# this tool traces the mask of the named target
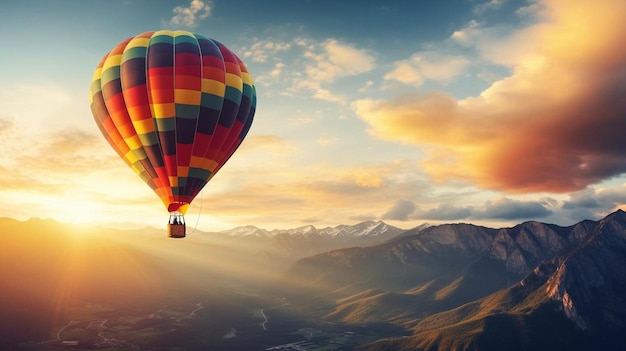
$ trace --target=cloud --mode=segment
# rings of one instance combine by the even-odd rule
[[[344,43],[342,43],[334,39],[328,39],[322,43],[322,53],[312,56],[316,64],[307,67],[307,75],[314,80],[325,81],[332,81],[339,77],[349,76],[371,71],[374,67],[374,57],[369,54],[365,51]]]
[[[317,178],[308,182],[306,186],[311,190],[315,192],[330,194],[333,196],[339,196],[343,195],[348,196],[363,195],[380,191],[386,187],[386,173],[373,167],[359,166],[355,166],[342,169],[338,169],[319,173]]]
[[[288,95],[285,89],[276,89],[275,85],[285,80],[293,79],[293,75],[284,72],[286,68],[291,69],[293,65],[291,61],[288,67],[285,63],[287,60],[284,54],[290,51],[295,46],[293,42],[283,41],[273,38],[260,39],[256,37],[249,39],[251,43],[246,47],[240,50],[240,55],[247,63],[257,63],[261,66],[271,67],[262,72],[255,69],[254,82],[257,87],[262,86],[268,88],[266,93],[273,94],[283,94]]]
[[[280,63],[275,64],[274,69],[270,72],[269,76],[273,78],[277,78],[280,76],[285,65],[284,64],[279,62]]]
[[[411,217],[416,219],[439,220],[447,221],[450,220],[456,220],[465,219],[471,217],[473,213],[473,207],[461,207],[444,203],[441,203],[438,207],[428,210],[424,210],[418,209]]]
[[[595,190],[589,188],[578,192],[570,193],[570,200],[564,202],[562,208],[566,210],[573,210],[582,208],[587,209],[595,209],[603,207],[597,197]],[[616,204],[612,203],[609,207],[613,207]]]
[[[328,39],[320,43],[313,42],[308,40],[301,39],[295,42],[304,50],[303,56],[306,61],[304,69],[304,76],[295,85],[295,89],[300,90],[314,91],[313,97],[318,99],[335,102],[342,102],[344,98],[330,91],[326,86],[340,78],[358,75],[375,69],[375,58],[365,50],[357,48],[349,44],[333,39]]]
[[[564,2],[549,0],[540,9],[536,23],[510,35],[508,40],[500,41],[500,51],[476,38],[473,43],[479,47],[485,59],[511,65],[512,74],[494,83],[478,96],[460,100],[441,92],[400,96],[392,100],[361,99],[352,105],[355,111],[369,126],[370,132],[378,138],[416,145],[425,149],[431,156],[423,162],[425,169],[434,180],[442,182],[460,178],[481,187],[512,193],[543,192],[559,193],[580,190],[590,185],[626,172],[626,140],[623,136],[626,124],[626,48],[623,44],[623,34],[626,30],[626,23],[620,14],[626,13],[626,2],[615,0],[593,3],[582,1]],[[524,49],[505,55],[500,52],[521,42]]]
[[[506,0],[490,0],[486,2],[478,5],[474,8],[474,13],[478,14],[482,14],[486,12],[496,10],[500,8]]]
[[[374,86],[374,82],[370,80],[368,81],[366,81],[364,85],[357,90],[360,92],[364,92],[368,90]]]
[[[622,184],[624,185],[608,187],[600,189],[589,188],[569,194],[569,200],[563,201],[562,209],[568,214],[570,219],[580,220],[580,218],[595,219],[599,219],[605,216],[609,213],[621,208],[625,210],[624,204],[626,203],[626,184]]]
[[[515,200],[504,197],[491,201],[486,202],[484,211],[473,213],[473,218],[487,219],[508,220],[534,219],[546,217],[552,214],[553,212],[540,202]]]
[[[471,20],[464,28],[453,32],[450,38],[454,41],[464,45],[469,45],[473,44],[476,39],[482,34],[479,22],[475,20]]]
[[[397,200],[393,205],[387,212],[382,215],[382,219],[389,220],[397,220],[404,221],[408,220],[410,216],[414,213],[416,209],[416,205],[412,201],[404,200]]]
[[[504,197],[500,197],[495,200],[486,201],[482,207],[466,206],[461,206],[448,203],[441,203],[436,207],[424,210],[417,206],[413,201],[403,200],[398,200],[380,217],[385,220],[391,220],[406,221],[419,219],[437,221],[447,221],[467,219],[472,219],[508,221],[543,218],[552,215],[553,211],[547,208],[556,205],[549,199],[538,201],[528,201],[516,200]]]
[[[12,184],[11,189],[21,188],[27,190],[62,192],[69,188],[68,183],[76,182],[76,178],[82,178],[89,174],[101,173],[103,169],[113,166],[123,166],[123,162],[118,160],[113,150],[100,154],[101,149],[109,151],[108,147],[101,136],[77,130],[66,130],[52,132],[39,137],[37,144],[12,155],[16,166],[9,172],[3,173],[0,177],[0,184]]]
[[[414,55],[408,60],[403,60],[399,61],[394,64],[395,68],[384,76],[384,80],[395,80],[409,85],[420,86],[428,79],[442,82],[446,82],[463,72],[469,65],[470,61],[462,56],[446,55],[434,52],[424,52]]]
[[[339,103],[343,103],[345,99],[343,95],[333,92],[328,89],[322,88],[320,82],[315,81],[311,81],[306,84],[301,84],[300,87],[306,87],[314,91],[312,97],[316,99],[332,102]]]
[[[187,7],[183,6],[177,6],[171,11],[175,14],[167,23],[173,26],[180,26],[190,28],[195,28],[201,20],[208,18],[211,14],[213,6],[212,1],[200,0],[192,0]]]
[[[106,213],[122,213],[136,210],[140,212],[151,206],[158,208],[159,200],[151,191],[117,156],[108,146],[101,136],[75,129],[67,129],[40,135],[35,145],[15,152],[11,155],[13,165],[9,168],[0,165],[0,211],[8,211],[17,217],[43,216],[72,221],[107,217]],[[124,206],[120,206],[120,199],[124,199]]]
[[[255,84],[261,86],[272,87],[267,90],[267,94],[278,94],[286,96],[301,94],[320,100],[343,104],[346,100],[344,93],[334,88],[333,84],[343,78],[356,76],[371,71],[375,68],[375,57],[367,50],[358,48],[351,44],[332,38],[317,40],[301,37],[290,40],[283,40],[273,37],[268,39],[251,38],[252,43],[242,51],[242,57],[248,61],[263,64],[271,64],[265,73],[255,76]],[[275,34],[279,38],[285,34]],[[276,86],[282,86],[279,90]]]
[[[416,86],[421,86],[424,82],[424,76],[420,73],[418,68],[414,67],[409,60],[402,60],[394,64],[394,69],[390,72],[383,76],[385,80],[395,80],[405,84]]]
[[[287,42],[283,42],[276,40],[265,39],[263,40],[258,40],[253,44],[246,50],[244,50],[242,56],[249,59],[254,62],[258,62],[262,63],[267,62],[269,58],[277,56],[281,52],[291,50],[292,44]]]

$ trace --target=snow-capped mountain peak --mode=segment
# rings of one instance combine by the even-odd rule
[[[232,229],[220,232],[229,236],[234,237],[269,237],[270,233],[266,230],[251,225],[242,226],[236,227]]]
[[[312,225],[307,225],[290,229],[275,229],[270,231],[250,225],[238,227],[220,232],[225,238],[237,240],[241,243],[248,242],[253,245],[259,252],[287,257],[299,258],[331,250],[347,247],[375,245],[394,238],[406,230],[391,226],[381,221],[368,221],[352,225],[340,225],[333,227],[326,227],[319,229]]]

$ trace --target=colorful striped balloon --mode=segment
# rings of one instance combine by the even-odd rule
[[[256,108],[256,93],[253,80],[244,63],[230,50],[215,40],[191,32],[162,30],[154,32],[146,32],[125,40],[112,49],[99,63],[94,73],[90,91],[91,110],[97,124],[105,138],[122,159],[153,189],[170,212],[185,213],[190,203],[207,183],[214,176],[240,145],[250,128]]]

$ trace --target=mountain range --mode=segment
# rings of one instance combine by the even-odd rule
[[[318,229],[312,226],[268,231],[250,225],[220,232],[195,231],[183,240],[168,239],[163,230],[151,228],[128,230],[71,226],[48,220],[33,219],[23,222],[0,217],[0,281],[0,348],[51,349],[66,336],[98,341],[118,350],[110,341],[122,339],[137,350],[159,347],[234,350],[263,350],[294,342],[302,349],[368,350],[413,350],[432,351],[455,350],[622,350],[626,342],[626,231],[626,213],[619,210],[598,221],[587,220],[565,227],[532,221],[506,228],[491,228],[469,224],[426,225],[406,230],[375,221]]]
[[[302,259],[289,270],[288,277],[301,283],[297,294],[304,305],[311,300],[325,320],[353,324],[384,323],[402,326],[409,334],[375,341],[355,348],[362,350],[622,350],[626,344],[626,243],[626,213],[620,210],[599,221],[585,221],[566,227],[536,222],[526,222],[510,228],[495,229],[467,224],[448,224],[409,231],[378,246],[337,250]]]
[[[360,246],[371,246],[380,244],[397,236],[406,231],[379,221],[366,221],[353,225],[340,225],[333,227],[317,228],[311,225],[290,229],[283,229],[265,230],[251,225],[238,227],[232,229],[210,234],[213,240],[220,240],[227,245],[235,245],[239,247],[248,247],[251,254],[256,255],[270,257],[274,259],[281,258],[289,262],[301,258],[336,249]],[[427,224],[417,228],[426,228]]]

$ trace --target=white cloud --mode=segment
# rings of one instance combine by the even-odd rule
[[[482,14],[486,12],[496,10],[500,8],[506,0],[490,0],[486,2],[478,5],[474,8],[474,13],[478,14]]]
[[[374,68],[374,57],[369,54],[364,50],[361,50],[347,44],[341,43],[333,39],[329,39],[321,44],[321,52],[316,53],[311,51],[304,54],[315,62],[307,66],[306,71],[309,78],[321,82],[331,82],[340,77],[344,77],[358,74],[370,71]]]
[[[304,37],[298,37],[291,40],[281,40],[278,34],[278,39],[274,37],[265,39],[251,38],[252,43],[244,50],[241,56],[246,62],[258,63],[260,67],[266,67],[265,71],[255,75],[255,84],[262,86],[269,86],[269,82],[281,85],[282,89],[273,89],[270,94],[289,96],[304,94],[315,99],[342,104],[346,102],[346,96],[333,86],[339,79],[352,77],[375,70],[375,57],[367,50],[356,47],[352,44],[329,38],[320,41]],[[363,89],[373,86],[373,82],[367,82]],[[358,87],[349,91],[357,91]],[[341,91],[346,92],[345,87]]]
[[[465,68],[469,66],[470,62],[469,60],[461,56],[447,55],[441,55],[433,53],[427,53],[412,58],[416,65],[425,77],[432,80],[441,81],[447,81],[457,76],[465,70]]]
[[[269,57],[274,57],[280,52],[289,50],[293,44],[289,43],[271,40],[259,40],[250,46],[250,48],[244,52],[242,56],[245,58],[249,58],[251,61],[263,63],[268,61]]]
[[[273,70],[270,72],[270,76],[274,78],[278,78],[282,72],[283,67],[284,69],[285,64],[279,62],[275,65]]]
[[[476,37],[480,36],[481,32],[481,25],[475,20],[471,20],[465,27],[461,29],[456,31],[451,35],[450,39],[462,45],[471,45],[474,41]]]
[[[387,80],[396,80],[403,83],[420,87],[426,79],[443,82],[446,82],[462,73],[470,64],[469,60],[461,56],[443,54],[431,51],[414,54],[409,60],[399,61],[395,63],[395,68],[383,77]]]
[[[183,6],[177,6],[171,11],[175,14],[168,22],[169,25],[176,26],[181,26],[191,28],[198,26],[198,22],[209,17],[213,7],[212,1],[198,0],[192,0],[187,7]]]
[[[370,80],[371,81],[367,81],[358,91],[360,92],[364,92],[373,87],[374,83],[374,82]]]
[[[330,102],[343,103],[345,100],[343,95],[334,93],[329,90],[324,88],[319,87],[313,90],[315,90],[315,91],[312,97],[321,100],[329,101]]]
[[[305,60],[304,77],[293,86],[297,90],[307,90],[314,91],[313,97],[319,99],[334,102],[343,102],[343,98],[339,94],[335,94],[327,88],[324,87],[340,78],[353,76],[368,72],[375,68],[375,57],[365,50],[357,48],[349,44],[343,43],[333,39],[328,39],[319,44],[311,42],[307,40],[301,39],[295,42],[305,51],[302,56]]]
[[[397,62],[394,64],[395,68],[384,76],[384,80],[396,80],[402,83],[419,87],[424,83],[424,79],[423,75],[419,72],[417,68],[412,65],[409,60],[403,60]]]

